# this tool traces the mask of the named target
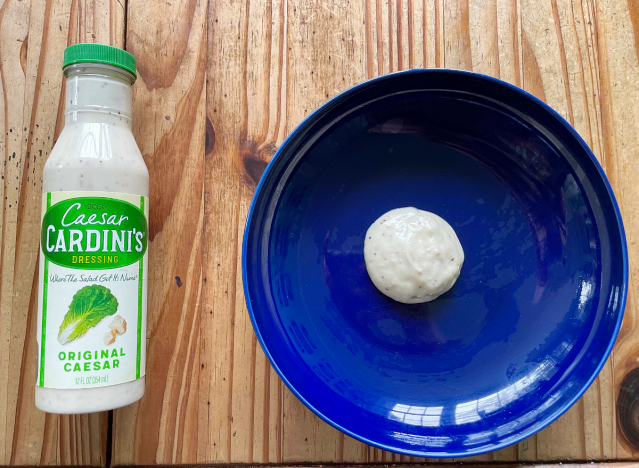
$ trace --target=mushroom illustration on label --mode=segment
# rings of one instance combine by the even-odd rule
[[[127,328],[127,323],[125,319],[119,315],[116,315],[109,326],[110,331],[104,336],[104,344],[109,345],[114,343],[117,335],[121,335],[125,333]]]

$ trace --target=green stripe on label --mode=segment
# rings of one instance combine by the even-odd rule
[[[45,358],[46,336],[47,303],[48,297],[48,276],[49,262],[45,256],[44,262],[43,285],[42,321],[41,351],[40,362],[39,385],[44,388],[44,380]],[[49,210],[51,206],[51,193],[47,193],[46,210]]]
[[[141,333],[142,329],[143,294],[143,285],[144,255],[139,261],[138,291],[138,316],[137,339],[136,375],[136,379],[140,378],[141,351],[142,339]],[[144,200],[144,196],[140,196],[140,209],[144,215],[145,209]]]

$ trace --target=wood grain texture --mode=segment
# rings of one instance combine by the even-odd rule
[[[205,140],[206,56],[206,1],[192,0],[186,2],[158,3],[130,0],[128,4],[126,47],[138,60],[138,79],[134,88],[133,105],[133,132],[150,172],[150,218],[146,396],[139,402],[115,412],[113,428],[113,460],[115,464],[176,464],[196,461],[197,435],[199,407],[198,374],[201,364],[200,332],[202,276],[203,195]]]
[[[106,464],[107,415],[56,417],[38,412],[33,406],[35,281],[41,169],[62,124],[60,63],[65,45],[79,41],[109,43],[126,48],[137,57],[139,77],[134,89],[134,133],[151,172],[151,200],[147,394],[141,402],[113,413],[111,461],[114,465],[232,463],[355,463],[441,463],[461,460],[423,460],[374,449],[339,433],[307,410],[280,381],[256,341],[244,301],[241,277],[241,238],[254,187],[276,149],[297,124],[325,100],[358,82],[386,73],[417,67],[463,68],[498,77],[527,90],[552,106],[576,128],[605,167],[623,211],[629,244],[632,278],[636,277],[639,193],[632,176],[639,148],[639,4],[634,0],[192,0],[159,3],[140,0],[0,0],[0,75],[2,79],[0,149],[4,157],[0,235],[0,331],[9,339],[0,341],[0,464]],[[615,351],[590,389],[564,416],[540,433],[506,449],[462,461],[493,462],[626,459],[639,456],[639,448],[630,445],[617,425],[616,402],[624,377],[637,366],[639,313],[635,307],[636,282],[632,281],[626,317]]]
[[[639,189],[631,176],[636,168],[639,149],[639,11],[637,3],[632,0],[626,2],[605,0],[599,2],[596,16],[601,68],[600,80],[604,141],[605,168],[619,201],[625,224],[630,258],[630,288],[623,325],[615,347],[612,374],[614,385],[614,398],[618,395],[625,376],[639,365],[639,348],[637,341],[639,326],[639,311],[637,307],[637,284],[639,260],[638,230],[639,222]],[[616,449],[618,458],[635,457],[639,456],[639,447],[632,446],[617,427]],[[632,408],[620,407],[618,411],[631,411],[631,420],[638,421]]]
[[[206,397],[206,407],[202,401],[198,437],[198,462],[282,461],[283,387],[256,344],[244,302],[240,274],[240,235],[252,192],[273,151],[273,145],[283,139],[286,116],[286,4],[281,2],[242,4],[238,2],[215,2],[210,4],[208,14],[208,68],[207,117],[215,136],[215,143],[207,154],[206,169],[204,276],[208,281],[203,293],[202,336],[202,361],[209,364],[200,373],[200,390]]]
[[[545,2],[521,0],[522,16],[522,35],[524,44],[523,63],[524,71],[523,88],[543,99],[572,124],[590,146],[606,168],[606,155],[603,150],[602,139],[603,132],[600,99],[600,74],[595,21],[595,5],[593,1],[574,2],[550,0]],[[582,399],[555,423],[529,440],[527,450],[520,444],[525,459],[608,459],[617,457],[615,443],[614,392],[610,359],[601,374]]]
[[[34,407],[35,338],[37,295],[37,260],[41,198],[41,174],[44,163],[63,124],[62,107],[64,89],[61,69],[64,47],[77,42],[96,42],[123,46],[124,10],[117,0],[98,2],[85,1],[5,0],[0,8],[0,67],[3,106],[0,115],[3,129],[0,139],[0,150],[3,156],[2,216],[0,223],[0,328],[3,338],[0,343],[0,464],[31,465],[36,464],[103,465],[106,461],[107,414],[68,416],[45,415]]]

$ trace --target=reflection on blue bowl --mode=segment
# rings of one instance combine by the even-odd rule
[[[440,457],[473,455],[507,446],[543,428],[568,409],[588,387],[607,358],[622,320],[628,281],[628,259],[620,213],[606,177],[588,147],[559,115],[530,95],[503,82],[477,74],[448,70],[415,70],[381,77],[356,86],[331,100],[306,119],[281,146],[259,183],[248,218],[243,251],[244,287],[249,310],[259,340],[275,369],[294,393],[319,416],[345,433],[381,448],[415,456]],[[456,230],[467,257],[454,289],[433,302],[417,305],[401,305],[378,292],[367,275],[363,257],[364,236],[369,225],[388,209],[410,206],[440,214]]]

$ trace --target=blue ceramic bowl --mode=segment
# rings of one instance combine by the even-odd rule
[[[291,391],[322,419],[349,435],[380,448],[414,456],[443,457],[474,455],[510,445],[540,430],[565,412],[588,388],[608,356],[621,323],[627,293],[628,259],[622,220],[611,188],[592,152],[565,120],[538,99],[504,82],[481,75],[451,70],[415,70],[377,78],[351,88],[320,107],[289,136],[268,166],[260,182],[249,213],[243,247],[244,286],[248,308],[258,338],[272,364]],[[459,280],[452,290],[431,303],[405,306],[382,295],[369,280],[363,258],[364,236],[370,224],[388,210],[408,205],[443,216],[457,232],[466,256]]]

